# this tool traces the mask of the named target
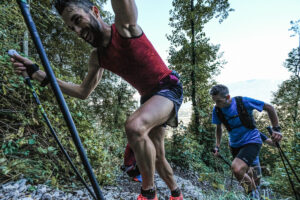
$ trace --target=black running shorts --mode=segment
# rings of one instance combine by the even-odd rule
[[[236,157],[242,160],[249,166],[251,166],[256,157],[259,155],[260,147],[261,149],[261,144],[255,143],[249,143],[245,145],[238,148],[236,148],[230,147],[233,158],[237,158]]]

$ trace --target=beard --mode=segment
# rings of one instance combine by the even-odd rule
[[[102,27],[99,21],[95,19],[95,17],[90,14],[90,23],[89,27],[85,28],[86,30],[84,31],[88,31],[89,34],[91,34],[91,39],[89,40],[83,39],[90,44],[95,48],[100,47],[103,42],[103,36]]]

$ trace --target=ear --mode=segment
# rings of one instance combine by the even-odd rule
[[[230,100],[230,95],[228,95],[230,94],[226,95],[226,100]]]
[[[100,17],[100,13],[98,8],[96,6],[92,6],[92,10],[93,14],[97,17],[96,18]]]

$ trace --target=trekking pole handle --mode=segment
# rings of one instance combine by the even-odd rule
[[[213,153],[216,153],[216,150],[215,149],[211,149],[212,154]]]
[[[222,160],[230,167],[231,167],[231,164],[226,160],[225,159],[222,155],[219,154],[217,157],[218,157]],[[216,153],[216,150],[215,149],[211,149],[211,150],[212,153]],[[219,151],[218,150],[218,152],[219,152]]]
[[[270,135],[271,137],[273,132],[273,131],[270,125],[269,127],[268,125],[267,129]],[[275,142],[275,144],[278,148],[279,147],[279,143],[277,142]]]
[[[271,126],[268,126],[267,129],[270,135],[272,136],[272,131],[273,133]]]
[[[12,57],[15,55],[19,55],[19,54],[16,50],[12,49],[11,48],[8,52],[8,54],[11,58]],[[23,70],[22,75],[25,79],[28,78],[29,78],[29,76],[27,72],[28,71],[24,71]]]

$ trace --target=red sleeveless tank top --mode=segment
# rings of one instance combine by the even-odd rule
[[[118,33],[114,23],[112,26],[112,31],[111,40],[108,46],[104,48],[98,48],[98,55],[100,66],[105,69],[109,70],[123,78],[135,88],[137,89],[141,96],[150,94],[154,90],[159,86],[159,82],[164,78],[169,75],[172,71],[166,66],[161,58],[143,32],[142,36],[131,38],[124,38]]]

